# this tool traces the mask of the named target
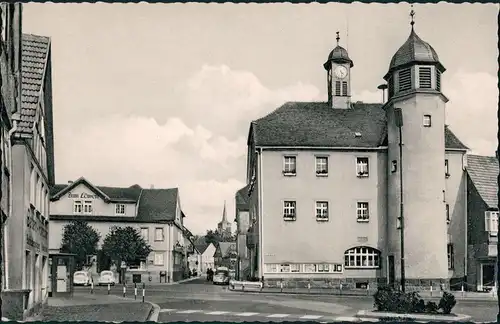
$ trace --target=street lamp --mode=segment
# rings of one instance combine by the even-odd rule
[[[401,253],[400,258],[401,266],[400,264],[401,274],[401,288],[404,293],[405,290],[405,269],[404,246],[404,225],[403,192],[403,177],[402,170],[403,172],[402,163],[402,145],[403,147],[402,138],[402,133],[403,119],[402,112],[401,108],[395,108],[394,111],[395,123],[398,128],[399,132],[399,158],[400,190],[400,246]]]

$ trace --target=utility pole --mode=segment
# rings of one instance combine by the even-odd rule
[[[404,221],[404,205],[403,192],[404,194],[403,185],[403,178],[402,155],[402,145],[403,147],[402,135],[403,117],[401,108],[395,108],[394,111],[395,123],[398,128],[399,132],[399,157],[400,191],[400,251],[400,264],[401,288],[404,293],[405,291],[405,268],[404,235],[404,228],[405,230]]]
[[[500,240],[497,240],[497,248],[496,271],[497,271],[496,275],[497,283],[496,281],[497,293],[498,310],[497,317],[497,323],[500,323],[500,259],[498,253],[500,250]],[[497,187],[498,207],[500,211],[500,172],[497,178]],[[500,162],[500,140],[498,143],[496,154],[497,162]],[[500,122],[500,107],[497,111],[497,116],[499,124]],[[500,232],[500,222],[497,220],[497,232]],[[498,138],[500,138],[500,127],[497,134]]]

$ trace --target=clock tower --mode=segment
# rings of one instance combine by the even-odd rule
[[[348,109],[351,105],[351,83],[350,81],[351,75],[350,71],[353,66],[353,62],[349,57],[346,49],[345,49],[339,45],[339,32],[337,32],[337,46],[332,50],[323,66],[327,72],[328,104],[329,102],[330,107],[338,109]]]

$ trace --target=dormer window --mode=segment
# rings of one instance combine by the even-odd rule
[[[125,205],[123,204],[116,204],[115,207],[115,214],[118,215],[125,215]]]
[[[440,71],[436,69],[436,89],[437,91],[441,91],[441,73]]]
[[[411,73],[411,69],[409,68],[407,68],[402,70],[398,72],[399,82],[399,92],[410,90],[412,86]]]
[[[423,126],[426,127],[431,127],[431,115],[424,115],[423,118]]]
[[[419,88],[426,89],[431,89],[432,87],[431,78],[432,80],[432,71],[431,67],[419,67]]]

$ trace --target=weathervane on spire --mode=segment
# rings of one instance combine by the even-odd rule
[[[411,21],[410,23],[413,30],[414,23],[415,24],[414,20],[415,12],[413,9],[413,3],[411,6],[410,17],[411,17]]]
[[[337,45],[339,45],[340,36],[339,35],[339,31],[337,31],[336,34],[337,34],[336,38],[337,42]]]

